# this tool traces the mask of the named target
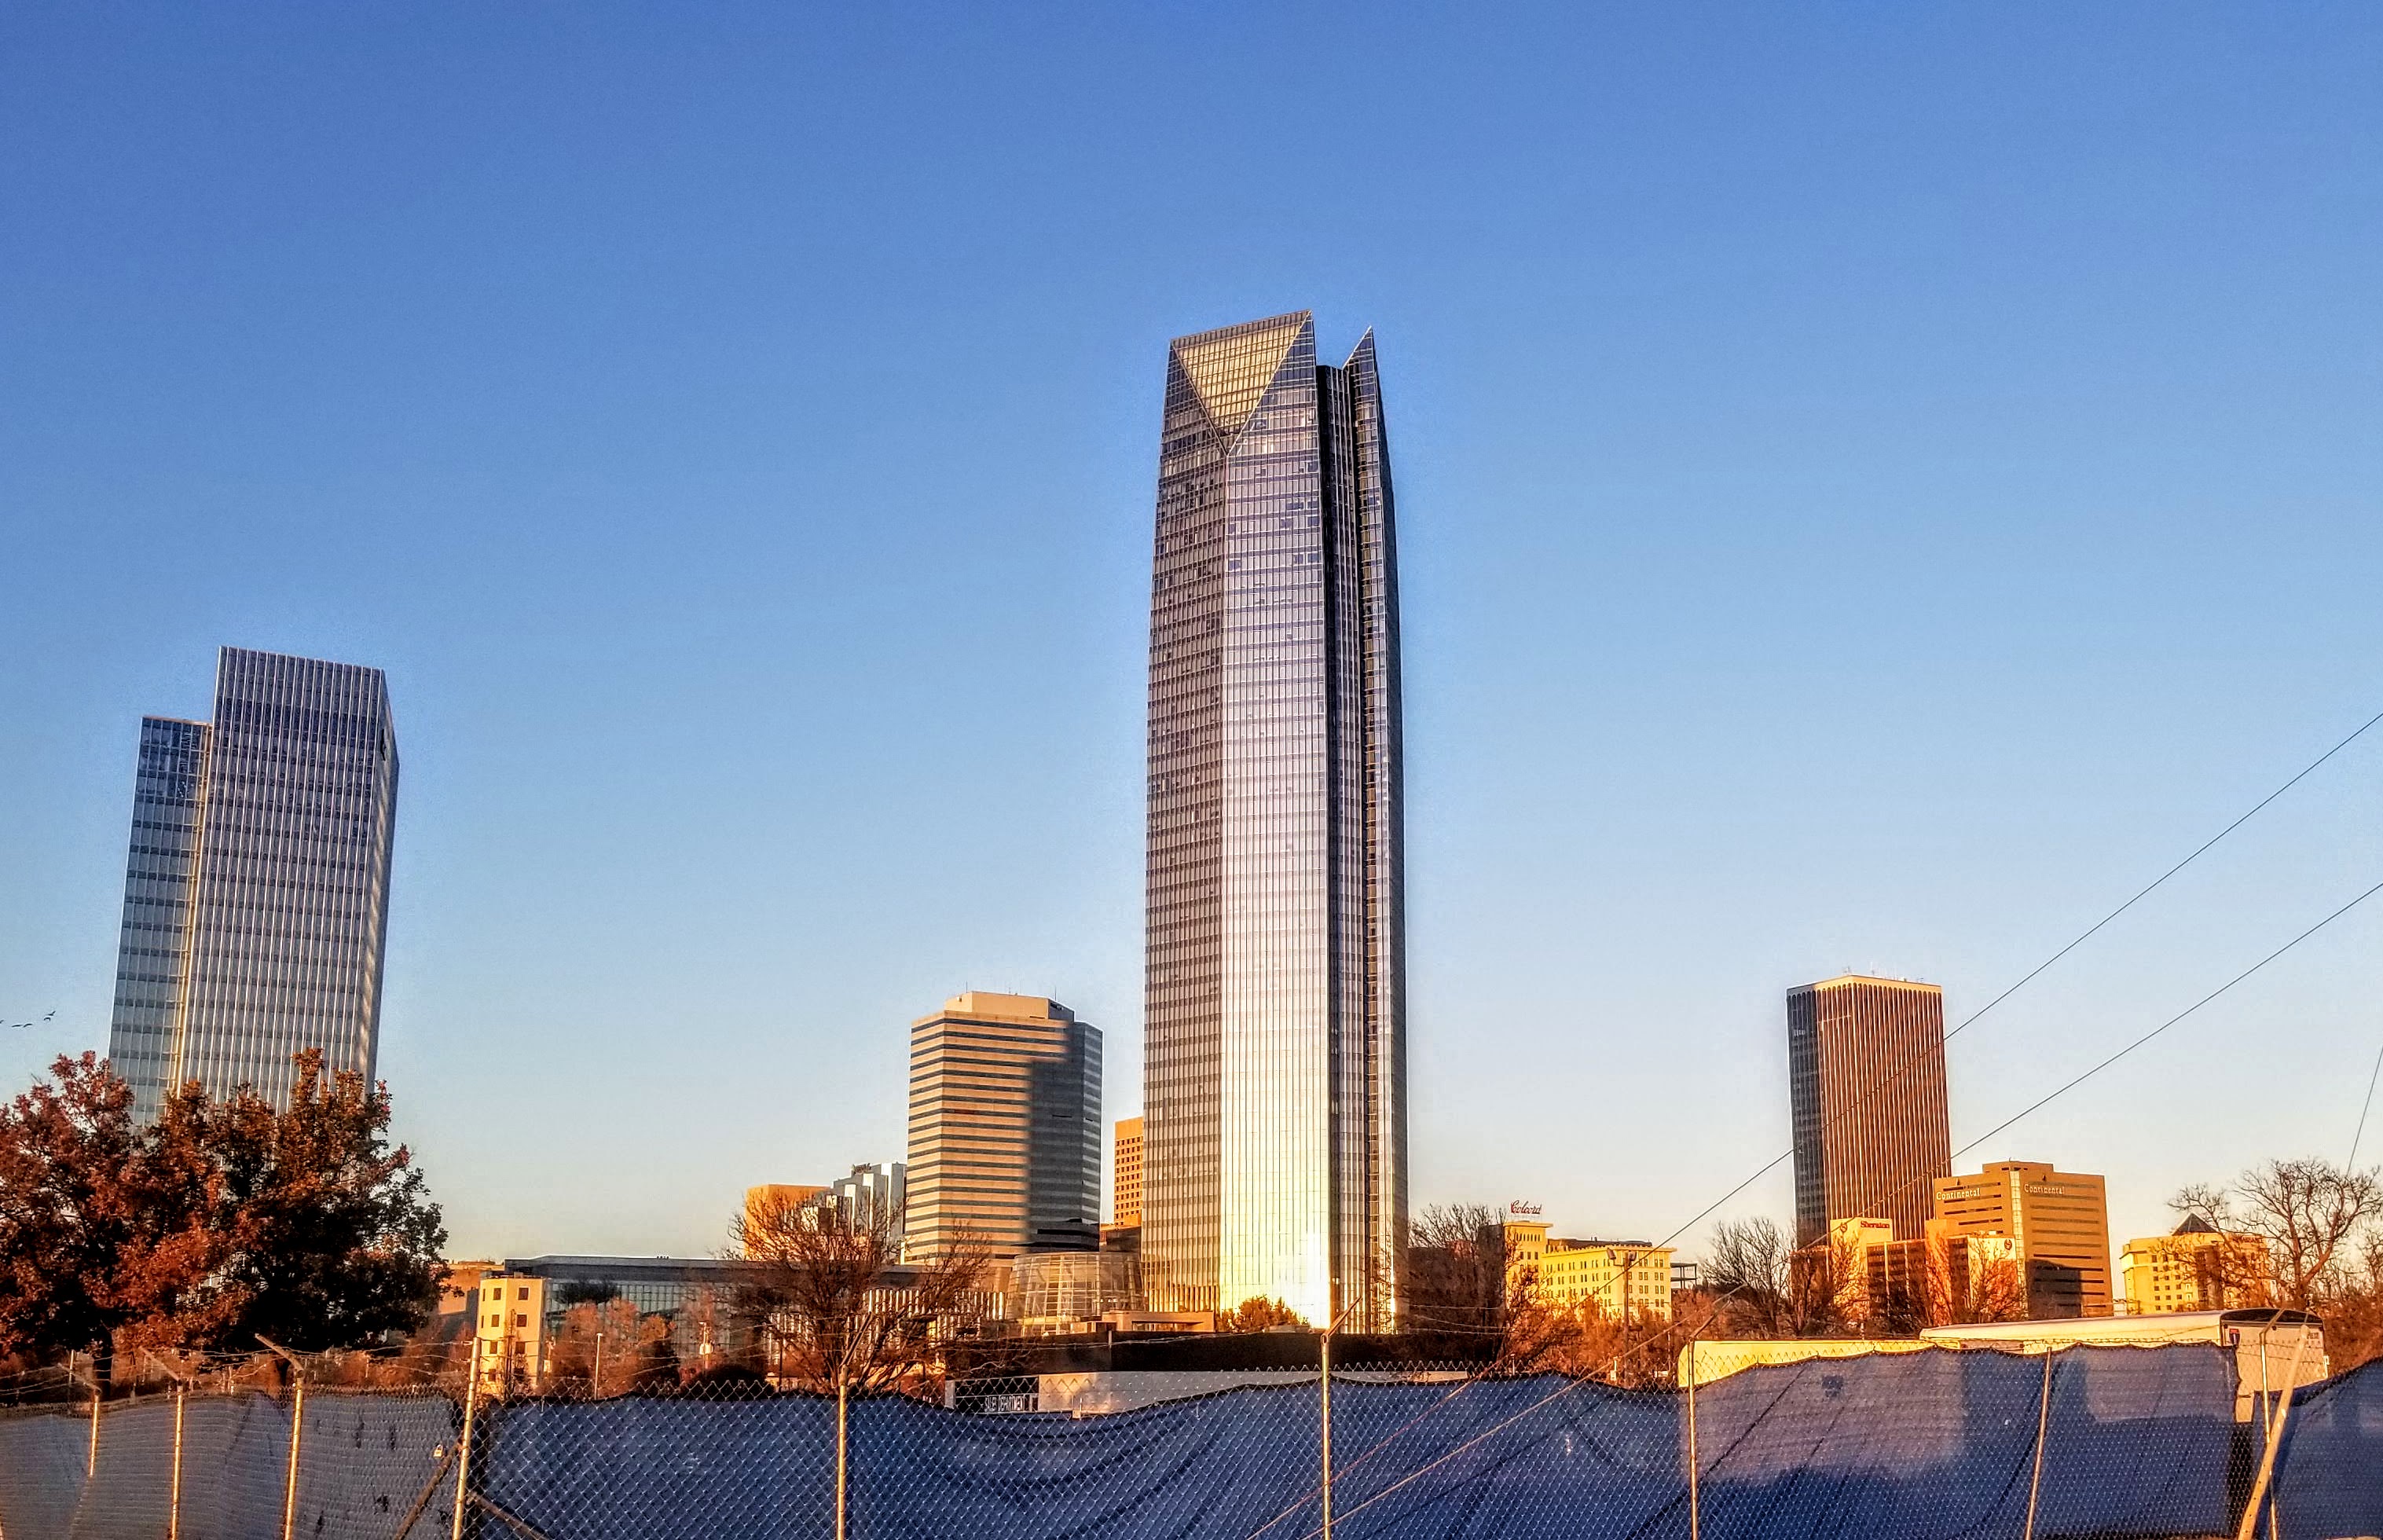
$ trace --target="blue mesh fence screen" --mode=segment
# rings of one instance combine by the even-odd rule
[[[2211,1345],[2068,1349],[2046,1359],[1989,1351],[1922,1351],[1752,1368],[1698,1389],[1691,1439],[1686,1396],[1547,1377],[1433,1384],[1334,1383],[1335,1534],[1346,1537],[1684,1538],[1691,1533],[1689,1449],[1696,1453],[1694,1521],[1699,1540],[1783,1536],[2044,1537],[2232,1534],[2264,1449],[2260,1422],[2238,1423],[2231,1355]],[[1321,1531],[1319,1395],[1313,1381],[1239,1388],[1107,1414],[966,1414],[893,1397],[850,1406],[846,1533],[856,1540],[1161,1536],[1175,1540],[1311,1540]],[[463,1528],[482,1540],[827,1536],[834,1534],[836,1437],[833,1398],[746,1390],[480,1405]],[[419,1540],[452,1533],[461,1405],[449,1392],[311,1392],[305,1403],[292,1536]],[[0,1535],[6,1540],[157,1540],[166,1534],[172,1425],[170,1397],[106,1410],[96,1472],[87,1483],[88,1411],[26,1411],[0,1416]],[[2293,1404],[2273,1487],[2275,1534],[2291,1540],[2383,1534],[2383,1364],[2302,1391]],[[187,1400],[179,1534],[190,1540],[270,1540],[282,1533],[291,1401],[253,1392]]]
[[[2383,1360],[2297,1393],[2286,1422],[2275,1502],[2278,1529],[2287,1535],[2352,1536],[2383,1534]]]

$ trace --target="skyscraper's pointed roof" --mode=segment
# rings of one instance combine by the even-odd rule
[[[1311,313],[1303,311],[1177,339],[1171,347],[1216,432],[1229,440],[1244,425],[1300,338],[1313,326]]]

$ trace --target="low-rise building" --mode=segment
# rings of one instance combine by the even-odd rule
[[[1105,1318],[1119,1312],[1139,1312],[1144,1304],[1139,1253],[1120,1250],[1086,1251],[1062,1250],[1023,1253],[1011,1262],[1009,1281],[1010,1311],[1023,1334],[1031,1336],[1077,1335],[1096,1331]]]
[[[475,1292],[477,1361],[484,1393],[535,1393],[544,1388],[549,1367],[549,1349],[555,1323],[549,1320],[547,1280],[500,1268],[483,1272]]]
[[[1181,1327],[1213,1318],[1203,1312],[1176,1316],[1122,1314],[1118,1320],[1142,1327],[1142,1331],[1105,1330],[1093,1337],[957,1344],[947,1356],[946,1405],[966,1412],[994,1413],[1068,1411],[1080,1416],[1114,1412],[1250,1386],[1314,1385],[1319,1377],[1322,1349],[1319,1333],[1296,1327],[1221,1336]],[[1476,1337],[1406,1333],[1382,1336],[1335,1334],[1330,1350],[1335,1380],[1428,1383],[1461,1380],[1481,1372],[1495,1356],[1495,1343]]]
[[[2274,1283],[2271,1256],[2265,1239],[2254,1234],[2222,1231],[2199,1215],[2190,1215],[2169,1235],[2129,1239],[2122,1248],[2118,1263],[2122,1296],[2129,1313],[2146,1314],[2188,1311],[2256,1309],[2271,1303]]]
[[[1661,1323],[1672,1319],[1672,1249],[1639,1240],[1581,1239],[1550,1236],[1550,1226],[1545,1220],[1517,1216],[1510,1210],[1503,1226],[1509,1296],[1525,1288],[1536,1302],[1563,1310],[1593,1304],[1611,1319]]]
[[[2076,1317],[1960,1324],[1925,1329],[1917,1338],[1851,1338],[1724,1339],[1690,1342],[1678,1353],[1678,1384],[1702,1386],[1750,1369],[1806,1361],[1930,1351],[1987,1351],[2028,1355],[2056,1354],[2074,1349],[2204,1343],[2228,1349],[2235,1381],[2234,1417],[2239,1423],[2256,1421],[2293,1389],[2323,1381],[2331,1373],[2320,1320],[2313,1315],[2283,1309],[2185,1312],[2160,1317]],[[2083,1388],[2088,1412],[2096,1412],[2097,1380],[2087,1375]],[[2128,1382],[2113,1377],[2108,1386],[2114,1393],[2133,1395]],[[1957,1423],[1935,1422],[1939,1430]]]
[[[444,1276],[440,1280],[437,1312],[440,1315],[468,1314],[472,1312],[481,1276],[499,1265],[494,1260],[474,1260],[446,1261]]]
[[[2272,1414],[2277,1399],[2293,1389],[2327,1379],[2331,1372],[2321,1319],[2303,1312],[2273,1309],[2180,1312],[2163,1315],[2014,1321],[1930,1328],[1920,1335],[1927,1345],[2036,1353],[2054,1352],[2071,1347],[2210,1343],[2232,1349],[2236,1379],[2235,1421],[2248,1423],[2264,1410]]]

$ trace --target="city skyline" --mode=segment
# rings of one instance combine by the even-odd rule
[[[1279,1300],[1306,1319],[1379,1330],[1397,1316],[1397,1250],[1407,1215],[1401,757],[1396,523],[1385,411],[1371,330],[1339,368],[1317,363],[1313,314],[1303,310],[1177,338],[1168,349],[1155,504],[1150,636],[1142,1267],[1155,1309],[1223,1312],[1252,1299]]]
[[[2010,999],[2003,992],[2383,707],[2372,219],[2383,124],[2369,79],[2383,20],[2361,13],[1881,15],[1856,28],[1772,12],[1542,15],[1525,27],[1417,18],[1105,13],[1054,43],[957,10],[909,28],[861,14],[557,21],[566,31],[440,9],[247,20],[21,13],[6,51],[15,192],[0,471],[0,1066],[18,1085],[109,1035],[140,717],[207,718],[219,644],[381,667],[405,720],[378,1069],[460,1248],[513,1253],[713,1250],[747,1184],[902,1156],[907,1024],[928,1004],[981,985],[1058,997],[1107,1031],[1110,1116],[1140,1111],[1151,437],[1169,338],[1312,304],[1327,360],[1380,326],[1399,421],[1408,821],[1413,1204],[1532,1195],[1587,1233],[1661,1238],[1790,1148],[1782,992],[1846,966],[1942,984],[1949,1065],[1958,1148],[2195,1001],[2372,882],[2383,734],[2362,739]],[[1957,1164],[2027,1155],[2107,1176],[2115,1234],[2166,1234],[2170,1193],[2284,1152],[2345,1159],[2377,1044],[2371,905]],[[1282,178],[1284,102],[1346,103],[1329,174]],[[1715,1214],[1794,1213],[1784,1164]],[[1195,99],[1211,139],[1187,153],[1179,103]],[[2223,1063],[2229,1116],[2195,1115]],[[1234,20],[1279,45],[1223,51]]]
[[[135,1092],[135,1116],[154,1121],[165,1097],[191,1081],[219,1100],[245,1086],[286,1107],[298,1074],[292,1056],[308,1048],[321,1050],[324,1073],[376,1077],[399,767],[386,679],[377,669],[225,647],[219,653],[213,715],[207,722],[142,718],[108,1056]]]

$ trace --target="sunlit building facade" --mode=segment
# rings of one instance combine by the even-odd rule
[[[1370,332],[1340,368],[1316,363],[1313,317],[1302,312],[1179,339],[1169,348],[1156,504],[1150,687],[1142,1241],[1145,1282],[1156,1310],[1229,1310],[1250,1298],[1276,1299],[1318,1324],[1346,1308],[1352,1330],[1385,1329],[1397,1319],[1396,1252],[1407,1203],[1399,634],[1393,503],[1379,383]]]
[[[2143,1314],[2195,1311],[2264,1308],[2274,1304],[2275,1280],[2268,1243],[2257,1234],[2222,1231],[2197,1214],[2187,1217],[2171,1234],[2129,1239],[2119,1250],[2119,1299],[2126,1313]]]
[[[1579,1239],[1551,1236],[1548,1222],[1508,1216],[1502,1226],[1509,1300],[1527,1300],[1537,1306],[1564,1312],[1594,1308],[1605,1320],[1667,1324],[1673,1317],[1673,1249],[1642,1240]]]
[[[220,652],[212,722],[143,719],[109,1051],[111,1063],[134,1090],[138,1116],[154,1120],[169,1089],[194,1080],[218,1097],[246,1084],[278,1105],[286,1105],[295,1078],[290,1058],[303,1048],[322,1049],[326,1069],[375,1077],[399,762],[385,677],[377,669],[226,647]]]
[[[2113,1313],[2111,1255],[2105,1178],[2098,1175],[2061,1172],[2045,1163],[2006,1161],[1988,1164],[1977,1174],[1939,1178],[1932,1185],[1933,1215],[1927,1228],[1931,1238],[2008,1237],[2014,1243],[2029,1318],[2104,1317]]]
[[[1798,1246],[1810,1247],[1828,1236],[1836,1221],[1867,1216],[1888,1220],[1895,1238],[1920,1238],[1932,1215],[1932,1181],[1951,1172],[1942,990],[1935,984],[1848,974],[1797,988],[1786,996]]]
[[[1144,1187],[1143,1180],[1144,1123],[1141,1116],[1119,1120],[1114,1125],[1112,1151],[1112,1209],[1110,1225],[1118,1227],[1138,1228],[1142,1223]]]
[[[1043,998],[971,991],[949,999],[942,1010],[912,1025],[907,1165],[894,1168],[904,1175],[904,1255],[912,1262],[932,1263],[968,1246],[998,1262],[1035,1250],[1093,1250],[1098,1247],[1102,1152],[1102,1041],[1100,1032],[1056,1001]]]

